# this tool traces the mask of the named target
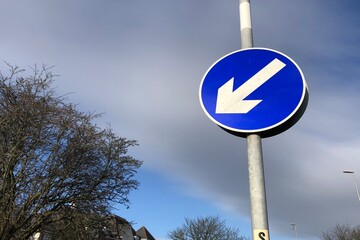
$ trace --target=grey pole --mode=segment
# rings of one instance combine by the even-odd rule
[[[249,180],[250,197],[251,211],[252,226],[253,234],[253,240],[266,240],[270,239],[269,236],[267,209],[266,197],[265,182],[263,162],[262,151],[261,136],[254,134],[252,134],[247,137],[248,158]]]
[[[261,137],[256,134],[251,134],[247,136],[247,138],[249,181],[251,211],[252,233],[252,240],[270,240],[269,233],[267,210],[266,197],[265,183]],[[239,0],[240,21],[241,39],[241,48],[249,48],[253,47],[253,41],[251,19],[250,0]]]
[[[240,21],[241,41],[241,48],[249,48],[253,47],[252,25],[251,20],[250,0],[239,0]]]
[[[359,188],[357,182],[356,176],[355,175],[355,171],[351,170],[344,170],[343,173],[349,173],[353,175],[353,178],[356,189],[357,194],[358,198],[359,202],[360,200],[360,195]]]
[[[292,223],[290,224],[295,233],[295,239],[298,239],[297,228],[296,224],[294,223]]]

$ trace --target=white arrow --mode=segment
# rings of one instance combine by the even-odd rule
[[[232,78],[219,88],[218,91],[216,107],[216,114],[234,114],[247,113],[260,103],[263,100],[243,100],[262,85],[272,77],[283,68],[287,65],[282,62],[276,58],[268,64],[249,79],[243,84],[235,90],[233,90],[234,84],[234,78]]]

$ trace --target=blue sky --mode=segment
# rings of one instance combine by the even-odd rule
[[[135,223],[135,229],[145,225],[157,239],[164,239],[167,232],[181,225],[186,217],[217,215],[230,225],[238,228],[246,235],[250,236],[250,209],[248,187],[246,141],[228,134],[212,123],[202,111],[198,97],[199,86],[204,73],[219,58],[240,48],[238,0],[85,0],[26,0],[1,0],[0,29],[0,60],[29,69],[35,64],[53,66],[53,72],[60,75],[55,83],[59,94],[72,93],[68,100],[78,104],[80,110],[106,113],[98,124],[105,125],[109,123],[120,136],[138,140],[139,146],[131,150],[131,154],[145,163],[137,176],[141,183],[140,189],[131,193],[132,204],[129,210],[118,206],[116,213]],[[263,147],[270,227],[270,233],[273,239],[285,240],[295,238],[289,223],[296,223],[300,239],[317,239],[321,232],[338,223],[360,224],[359,205],[351,176],[341,173],[345,168],[360,172],[360,93],[360,35],[359,2],[352,0],[337,1],[333,0],[319,1],[253,0],[252,7],[254,46],[278,50],[293,58],[302,69],[309,87],[310,98],[308,107],[304,115],[296,125],[283,134],[263,140]],[[0,64],[0,70],[6,70],[6,64]]]

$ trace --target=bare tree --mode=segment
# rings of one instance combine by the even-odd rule
[[[325,232],[323,232],[320,238],[322,240],[360,240],[360,226],[351,227],[349,224],[346,224],[342,225],[338,224],[336,225]]]
[[[207,217],[199,217],[195,219],[190,219],[186,218],[184,224],[180,227],[172,231],[168,234],[168,238],[172,240],[220,240],[218,239],[225,240],[245,240],[248,238],[241,236],[238,229],[231,228],[226,226],[225,221],[221,221],[219,217],[214,217],[211,216]]]
[[[137,145],[136,141],[129,140],[119,137],[109,128],[102,129],[92,122],[101,114],[85,113],[77,110],[76,106],[67,102],[65,97],[57,96],[51,86],[54,80],[54,76],[48,68],[35,69],[30,76],[25,76],[25,71],[15,67],[9,66],[10,72],[6,75],[0,72],[0,240],[23,239],[28,239],[43,226],[62,219],[72,219],[73,211],[58,213],[65,207],[72,207],[83,212],[103,214],[108,213],[114,203],[128,206],[129,202],[128,195],[132,190],[136,189],[139,183],[133,178],[137,170],[142,163],[127,154],[128,148]]]

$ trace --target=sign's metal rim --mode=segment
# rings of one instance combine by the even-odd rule
[[[287,55],[274,49],[258,47],[254,47],[250,48],[246,48],[234,51],[223,56],[210,66],[204,75],[201,81],[199,91],[199,97],[202,109],[209,118],[216,124],[225,130],[227,130],[234,134],[239,133],[241,137],[241,133],[245,134],[258,133],[265,132],[277,128],[285,123],[300,112],[301,108],[306,107],[307,102],[308,94],[308,87],[303,73],[301,69],[297,63],[291,58]],[[287,117],[273,125],[263,128],[249,130],[243,129],[234,128],[223,124],[215,119],[213,117],[207,110],[204,105],[202,97],[202,90],[203,84],[209,72],[214,66],[227,57],[234,54],[239,52],[250,51],[252,50],[264,50],[277,53],[283,56],[293,63],[299,72],[300,73],[303,85],[302,94],[300,99],[296,107]],[[291,126],[287,127],[279,131],[281,132],[287,129],[293,125],[302,115],[305,109],[303,111],[300,115]],[[270,135],[275,135],[278,133],[273,133]]]

